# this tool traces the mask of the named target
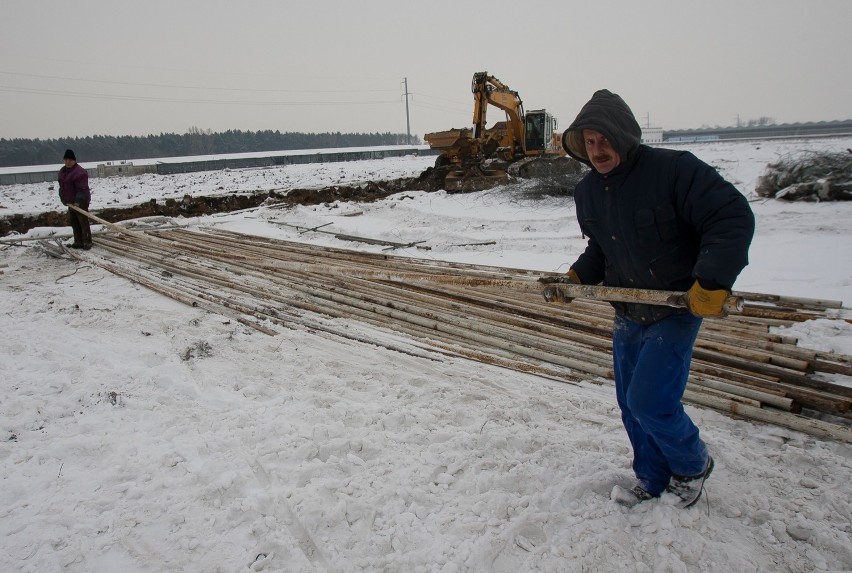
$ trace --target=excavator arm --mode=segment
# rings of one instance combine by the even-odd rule
[[[499,80],[485,72],[479,72],[474,74],[471,87],[474,97],[474,112],[473,116],[474,134],[475,139],[483,139],[486,134],[486,121],[488,105],[492,105],[504,111],[507,116],[507,136],[505,140],[500,142],[501,146],[510,149],[510,156],[524,155],[524,114],[522,101],[519,95]]]

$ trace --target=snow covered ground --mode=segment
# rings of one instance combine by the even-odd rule
[[[627,510],[608,499],[612,485],[631,483],[630,452],[610,383],[569,385],[442,355],[429,360],[329,336],[291,330],[269,337],[213,314],[182,305],[90,265],[48,258],[31,244],[0,249],[0,328],[0,571],[137,572],[178,571],[482,571],[852,571],[852,447],[688,407],[718,463],[703,501],[690,510],[676,510],[666,497]],[[329,234],[297,232],[296,225],[402,242],[426,241],[404,255],[550,271],[565,270],[584,246],[569,197],[536,197],[517,187],[470,194],[404,192],[372,204],[334,204],[288,209],[265,208],[180,222],[332,246],[377,251],[382,247],[341,242]],[[758,233],[737,289],[852,302],[852,204],[754,201]],[[413,157],[363,162],[129,178],[92,179],[94,209],[178,196],[324,185],[416,175],[434,159]],[[824,139],[680,144],[716,167],[750,197],[766,162],[803,150],[852,148],[852,138]],[[55,194],[44,184],[0,187],[0,215],[61,209]],[[852,325],[841,321],[817,321],[792,329],[804,345],[852,355]],[[370,327],[349,322],[348,327],[369,333]]]

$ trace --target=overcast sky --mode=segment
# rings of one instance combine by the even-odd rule
[[[0,138],[52,138],[94,135],[142,135],[164,132],[185,133],[188,129],[372,132],[406,132],[406,116],[403,79],[408,78],[412,135],[470,125],[472,113],[470,82],[474,72],[487,70],[519,93],[527,110],[545,108],[556,114],[564,130],[596,89],[607,88],[623,96],[641,124],[673,129],[734,124],[767,116],[779,123],[852,119],[852,33],[852,0],[611,0],[606,2],[437,0],[412,2],[400,0],[150,0],[146,2],[6,0],[0,25]],[[488,123],[503,116],[492,108]]]

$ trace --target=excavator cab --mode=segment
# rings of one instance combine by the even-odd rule
[[[533,155],[546,152],[550,148],[554,132],[558,130],[557,119],[544,110],[534,110],[526,113],[524,118],[525,130],[525,140],[524,144],[527,155]]]

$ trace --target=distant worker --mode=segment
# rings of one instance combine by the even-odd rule
[[[60,169],[58,176],[59,190],[59,196],[63,205],[75,205],[84,210],[88,211],[91,198],[87,171],[77,163],[75,153],[69,148],[63,156],[65,166]],[[68,212],[69,219],[73,232],[73,242],[69,247],[77,249],[90,249],[92,245],[90,223],[88,218],[69,207]]]
[[[576,186],[574,198],[579,226],[589,243],[564,279],[584,284],[687,292],[688,309],[614,302],[613,348],[616,394],[622,420],[633,449],[633,469],[638,482],[630,491],[616,485],[611,499],[628,506],[660,496],[666,491],[679,497],[679,507],[689,507],[698,500],[715,463],[681,402],[689,374],[692,351],[703,318],[724,316],[723,305],[739,273],[748,264],[748,251],[754,231],[754,217],[746,198],[710,166],[688,152],[654,148],[641,144],[641,129],[628,105],[617,95],[607,90],[598,90],[563,135],[563,146],[569,155],[593,168]]]

